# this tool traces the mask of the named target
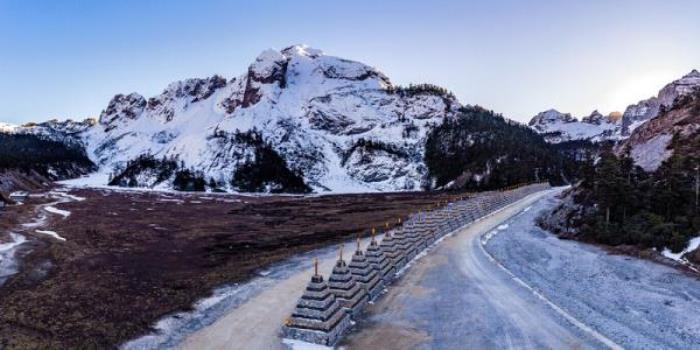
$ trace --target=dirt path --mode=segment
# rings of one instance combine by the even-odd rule
[[[179,345],[179,349],[190,349],[194,350],[209,349],[283,349],[278,333],[283,322],[292,312],[300,295],[308,283],[313,271],[311,266],[283,280],[252,298],[212,324],[190,335]],[[325,276],[329,275],[338,256],[334,256],[319,260],[319,272]],[[349,257],[354,253],[355,249],[348,249],[349,243],[344,250],[344,256]],[[361,242],[363,247],[369,243],[366,239]]]

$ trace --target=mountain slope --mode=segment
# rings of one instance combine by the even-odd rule
[[[555,145],[548,144],[542,137],[528,127],[506,119],[492,111],[476,106],[468,106],[461,108],[457,116],[449,118],[430,132],[426,144],[426,162],[434,187],[478,189],[490,189],[499,188],[513,184],[547,180],[554,184],[562,184],[574,179],[576,175],[576,163],[575,156],[558,150]]]
[[[609,147],[602,152],[597,162],[585,166],[581,182],[568,193],[563,202],[554,212],[542,220],[543,225],[556,232],[610,245],[630,245],[635,248],[630,251],[653,248],[678,261],[684,253],[697,248],[688,242],[696,237],[700,229],[700,219],[697,195],[698,169],[700,162],[700,88],[695,88],[676,97],[669,107],[661,107],[657,116],[633,130],[630,137],[614,148]],[[700,249],[684,258],[700,265]]]
[[[631,157],[635,163],[647,171],[656,171],[660,165],[674,154],[685,157],[700,157],[700,85],[691,91],[687,91],[682,95],[678,96],[668,107],[663,107],[657,116],[639,127],[634,129],[630,137],[617,148],[617,153],[626,155]]]
[[[544,136],[547,141],[551,143],[559,143],[573,141],[586,141],[597,142],[619,138],[621,125],[619,119],[615,118],[613,114],[608,116],[604,116],[597,111],[593,111],[589,116],[583,118],[579,121],[568,113],[562,113],[554,109],[551,109],[538,114],[531,119],[528,125]]]
[[[32,134],[17,134],[0,132],[0,190],[7,191],[37,188],[50,181],[70,178],[82,175],[95,170],[95,166],[87,157],[81,147],[57,141],[51,140]]]
[[[586,140],[594,142],[623,140],[630,136],[635,129],[657,116],[672,105],[677,98],[690,94],[696,88],[700,87],[700,72],[693,70],[691,72],[663,87],[656,96],[639,102],[627,107],[624,113],[620,116],[619,112],[614,112],[605,117],[597,111],[579,121],[567,113],[561,113],[553,109],[542,112],[531,119],[530,126],[545,137],[548,142],[555,143]]]
[[[622,131],[623,135],[630,135],[632,131],[645,122],[657,116],[662,109],[670,107],[678,97],[691,93],[695,88],[700,87],[700,72],[693,70],[681,78],[670,83],[663,87],[656,96],[639,102],[636,104],[628,106],[623,115],[622,120]]]
[[[256,130],[287,163],[291,171],[302,175],[306,183],[318,191],[349,192],[383,190],[418,190],[427,173],[423,160],[423,147],[428,128],[454,113],[460,106],[455,97],[443,89],[428,85],[413,86],[406,88],[393,86],[387,77],[377,70],[361,63],[325,55],[321,52],[304,46],[293,46],[281,51],[269,50],[262,53],[242,76],[229,80],[216,76],[205,79],[191,79],[170,84],[162,94],[148,99],[136,94],[115,96],[100,116],[99,123],[85,132],[82,138],[92,159],[100,166],[100,173],[118,175],[130,160],[146,153],[159,158],[175,158],[186,168],[201,172],[206,180],[223,184],[230,190],[237,170],[255,157],[254,153],[232,141],[236,133]],[[368,149],[365,145],[368,140],[386,147]]]

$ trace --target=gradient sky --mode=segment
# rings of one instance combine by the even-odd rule
[[[56,118],[81,118],[98,115],[115,93],[138,92],[147,97],[160,93],[173,80],[219,74],[229,78],[242,74],[260,51],[302,42],[331,54],[375,65],[396,83],[429,82],[451,89],[464,104],[480,104],[522,122],[538,112],[552,107],[581,117],[596,109],[606,113],[655,94],[665,84],[700,66],[700,1],[509,1],[503,0],[481,1],[381,1],[377,0],[319,1],[131,1],[63,1],[0,0],[0,121],[18,123]]]

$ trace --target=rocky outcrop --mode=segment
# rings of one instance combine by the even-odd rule
[[[142,96],[136,93],[132,93],[127,95],[119,94],[113,97],[106,109],[101,114],[99,118],[100,125],[113,126],[112,123],[116,121],[134,120],[135,119],[142,114],[147,105],[146,99]]]
[[[700,85],[690,91],[686,91],[667,107],[663,108],[657,116],[635,129],[627,140],[617,147],[617,154],[624,153],[632,157],[637,165],[641,166],[645,171],[654,171],[675,152],[680,152],[684,155],[700,156],[700,150],[698,146],[700,142]]]
[[[681,78],[668,84],[659,91],[658,95],[629,106],[625,111],[622,118],[622,135],[627,136],[631,134],[635,129],[647,121],[657,116],[662,108],[670,107],[677,98],[692,92],[694,88],[700,86],[700,72],[693,70]]]
[[[657,116],[665,109],[670,107],[678,97],[686,95],[692,92],[694,88],[700,86],[700,72],[694,70],[683,77],[668,84],[660,90],[657,96],[646,99],[627,107],[624,113],[613,112],[605,116],[596,110],[588,116],[584,117],[579,121],[567,113],[562,113],[552,109],[539,113],[530,120],[529,126],[544,136],[549,143],[561,143],[571,141],[585,141],[598,142],[611,140],[616,141],[627,139],[636,128]]]

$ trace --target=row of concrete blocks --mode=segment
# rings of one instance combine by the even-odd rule
[[[451,203],[438,209],[413,215],[403,226],[392,231],[387,231],[379,244],[373,235],[367,248],[363,252],[358,239],[357,248],[348,265],[343,258],[341,246],[340,255],[327,282],[318,272],[317,266],[309,284],[299,300],[293,313],[285,322],[282,328],[282,337],[330,346],[334,345],[351,325],[351,319],[356,319],[368,302],[377,299],[389,284],[397,278],[399,272],[417,255],[443,236],[532,193],[545,189],[548,184],[532,184],[508,191],[495,191],[482,193],[470,198]]]

